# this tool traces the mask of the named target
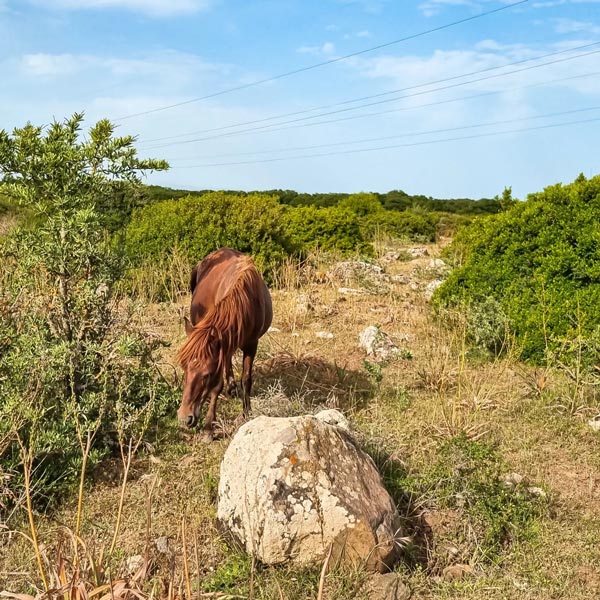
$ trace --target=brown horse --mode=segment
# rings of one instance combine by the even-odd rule
[[[232,356],[238,348],[243,351],[243,413],[246,418],[250,415],[250,395],[252,383],[252,368],[257,349],[259,339],[270,327],[273,315],[271,298],[267,287],[251,258],[229,248],[223,248],[206,256],[192,271],[190,286],[192,297],[190,312],[191,320],[185,319],[187,339],[179,353],[179,360],[185,371],[185,379],[182,402],[178,412],[178,419],[182,425],[193,427],[198,420],[202,404],[209,402],[203,429],[203,437],[208,441],[212,440],[217,401],[227,378],[229,396],[233,395],[237,389],[233,375]]]

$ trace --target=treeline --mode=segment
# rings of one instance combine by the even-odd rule
[[[401,190],[393,190],[386,193],[351,194],[347,193],[301,193],[291,190],[274,189],[265,191],[249,191],[223,190],[218,193],[227,196],[243,197],[270,196],[283,206],[296,207],[332,208],[345,205],[355,196],[366,196],[377,199],[380,206],[384,210],[400,212],[439,213],[468,217],[497,213],[502,210],[500,200],[484,198],[477,200],[467,198],[449,199],[438,199],[422,195],[411,195]],[[190,197],[200,197],[217,193],[213,190],[186,190],[154,185],[143,185],[133,190],[126,186],[116,185],[111,196],[103,199],[100,209],[105,217],[107,227],[114,232],[126,226],[135,210],[151,205],[169,200],[175,200]],[[30,215],[24,214],[22,207],[18,207],[7,197],[0,194],[0,217],[6,213],[20,214],[26,220],[30,220]]]
[[[500,212],[501,206],[498,198],[482,198],[477,200],[468,198],[446,199],[439,199],[423,195],[411,195],[401,190],[393,190],[386,193],[368,192],[379,200],[384,209],[390,210],[403,211],[414,209],[421,209],[430,212],[443,212],[468,215],[493,214]],[[272,190],[246,192],[233,190],[224,190],[223,193],[239,196],[258,194],[264,194],[278,198],[281,204],[294,207],[301,206],[330,207],[337,205],[355,194],[347,193],[300,193],[293,190],[272,189]],[[141,192],[138,205],[159,201],[190,196],[201,196],[213,192],[213,190],[190,191],[159,186],[145,186]]]

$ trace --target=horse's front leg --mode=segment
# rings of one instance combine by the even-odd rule
[[[226,392],[229,397],[238,397],[238,388],[234,377],[232,363],[232,356],[227,360],[225,369],[226,375]]]
[[[249,418],[251,410],[250,396],[252,385],[252,371],[254,359],[256,355],[258,345],[258,341],[257,341],[243,349],[243,372],[242,376],[243,392],[243,415],[245,419]]]
[[[215,389],[213,389],[209,397],[209,401],[204,423],[201,434],[201,440],[204,442],[209,443],[213,441],[214,435],[214,431],[213,427],[216,419],[216,414],[218,397],[222,389],[223,385],[222,384]]]

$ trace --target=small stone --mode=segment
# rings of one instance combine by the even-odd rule
[[[299,294],[296,299],[296,305],[295,309],[298,316],[306,315],[313,310],[313,304],[310,298],[307,294]]]
[[[100,297],[107,296],[109,291],[109,286],[105,283],[103,282],[98,285],[95,291],[96,296]]]
[[[389,251],[385,253],[381,259],[382,262],[388,263],[396,261],[400,258],[400,252],[394,251]]]
[[[318,331],[314,334],[317,338],[326,339],[333,339],[334,337],[333,333],[325,331]]]
[[[162,537],[157,538],[154,542],[158,552],[161,554],[169,554],[169,542],[168,537],[164,536],[160,536]]]
[[[373,576],[367,581],[364,589],[368,596],[369,600],[408,600],[411,595],[411,591],[402,581],[400,576],[396,573],[387,573],[385,574],[377,574]]]
[[[275,327],[269,327],[268,332],[268,333],[272,333],[277,334],[275,333],[279,333],[282,331],[279,328]]]
[[[432,258],[429,263],[428,269],[434,269],[443,268],[447,266],[444,260],[437,258]]]
[[[431,299],[436,289],[441,286],[444,282],[445,281],[441,279],[437,279],[428,283],[425,289],[425,295],[426,299]]]
[[[415,248],[410,248],[406,251],[411,257],[416,258],[427,256],[429,255],[427,248],[419,247],[413,247]]]
[[[336,278],[340,280],[347,280],[357,276],[380,276],[383,272],[383,267],[362,261],[343,261],[335,264],[327,275],[328,278],[332,279]]]
[[[588,425],[590,426],[593,431],[600,431],[600,413],[593,418],[588,421]]]
[[[410,283],[410,277],[407,275],[400,274],[396,275],[392,275],[390,279],[392,282],[405,285]]]
[[[345,287],[341,287],[339,288],[338,289],[338,293],[348,295],[358,295],[367,294],[368,292],[364,290],[360,289],[350,288]]]
[[[533,486],[528,488],[528,492],[533,496],[541,498],[546,498],[547,494],[546,493],[542,488]]]
[[[399,349],[387,334],[382,331],[379,327],[373,325],[368,327],[359,334],[359,347],[363,348],[368,356],[372,356],[381,360],[386,360],[399,353]]]
[[[140,555],[133,555],[127,559],[126,564],[126,568],[128,575],[132,575],[138,572],[143,566],[144,562],[144,558]]]
[[[503,478],[503,482],[506,487],[512,488],[517,486],[523,482],[523,476],[517,473],[508,473]]]
[[[460,580],[473,573],[473,567],[467,564],[457,564],[444,568],[442,575],[442,579],[447,582]]]

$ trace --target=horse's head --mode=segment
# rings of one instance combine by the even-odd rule
[[[198,420],[202,406],[208,399],[218,395],[223,387],[223,377],[220,356],[221,349],[219,339],[215,336],[208,335],[203,341],[202,352],[196,353],[182,363],[185,373],[182,401],[177,413],[180,424],[189,428],[194,427]],[[188,335],[188,340],[193,331],[193,326],[186,318],[186,331]]]

